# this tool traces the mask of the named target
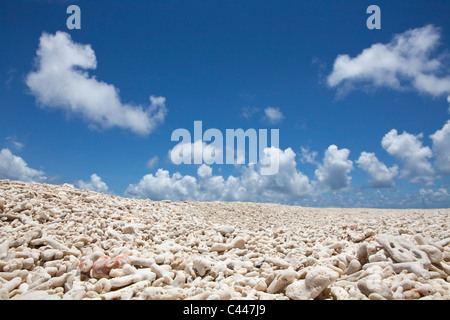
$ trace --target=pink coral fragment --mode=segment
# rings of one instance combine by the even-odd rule
[[[92,277],[99,279],[102,278],[110,278],[109,274],[111,269],[115,269],[123,267],[123,265],[131,263],[129,257],[124,254],[117,256],[113,258],[106,256],[102,256],[97,259],[94,263],[92,267]]]

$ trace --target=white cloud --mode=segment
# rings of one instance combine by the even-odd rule
[[[128,196],[140,198],[149,198],[153,200],[161,200],[165,199],[176,200],[191,200],[196,198],[194,197],[199,195],[195,192],[197,188],[197,182],[195,178],[190,176],[183,176],[179,173],[174,173],[171,177],[169,171],[161,169],[158,169],[155,175],[151,174],[148,174],[143,177],[138,184],[129,186],[125,193]]]
[[[296,169],[295,153],[289,148],[283,151],[274,147],[265,149],[264,157],[260,162],[265,163],[267,159],[276,154],[279,158],[279,172],[274,175],[261,175],[261,165],[240,166],[240,177],[231,176],[227,178],[213,175],[211,167],[203,164],[197,170],[197,178],[188,175],[184,176],[177,172],[171,175],[167,170],[160,169],[154,174],[147,174],[136,184],[131,184],[125,192],[126,196],[141,198],[149,198],[155,200],[167,199],[178,200],[223,201],[282,202],[307,196],[314,193],[314,188],[307,177]]]
[[[364,50],[354,59],[347,55],[339,55],[334,62],[333,70],[327,80],[329,86],[334,87],[339,86],[339,94],[344,94],[359,85],[368,84],[377,87],[386,87],[397,90],[414,89],[421,93],[425,93],[435,97],[447,95],[450,102],[450,76],[441,74],[447,71],[443,61],[443,55],[431,56],[440,43],[440,30],[432,25],[428,25],[424,27],[413,29],[397,35],[387,44],[377,43]]]
[[[435,154],[436,159],[435,164],[437,168],[446,174],[450,174],[450,121],[449,119],[442,129],[437,131],[432,135],[430,137],[433,142],[432,148]]]
[[[181,162],[187,164],[191,164],[195,163],[195,159],[201,159],[201,161],[211,165],[217,159],[223,159],[223,151],[222,147],[217,147],[212,144],[208,144],[202,140],[198,140],[193,143],[189,142],[178,143],[173,149],[170,149],[168,155],[170,160],[175,164],[181,164],[177,162]]]
[[[406,132],[399,135],[397,130],[393,129],[382,138],[382,147],[391,155],[402,161],[403,166],[400,172],[400,178],[409,178],[409,181],[415,183],[424,182],[428,184],[432,184],[434,180],[438,178],[431,164],[428,159],[432,157],[432,150],[428,147],[422,146],[423,133],[415,136]]]
[[[7,89],[11,89],[11,85],[15,77],[15,75],[17,72],[18,71],[14,68],[10,68],[7,72],[7,78],[4,82],[5,85]]]
[[[284,117],[283,113],[282,113],[278,107],[268,107],[264,109],[264,114],[265,114],[264,118],[270,122],[271,124],[275,124],[280,122]]]
[[[147,169],[151,169],[155,167],[158,163],[159,159],[158,156],[154,155],[156,156],[154,156],[148,160],[146,165]]]
[[[17,141],[13,141],[13,144],[15,148],[19,151],[23,149],[24,145],[23,143]]]
[[[24,147],[24,144],[18,141],[16,136],[8,136],[6,139],[10,145],[11,144],[17,151],[21,151]]]
[[[450,96],[448,96],[447,100],[449,104],[449,106],[447,112],[450,116]]]
[[[359,167],[370,175],[369,186],[376,188],[380,188],[391,187],[395,185],[394,179],[398,174],[398,167],[399,166],[395,165],[389,168],[383,163],[378,160],[374,153],[362,152],[358,160],[356,161]]]
[[[306,175],[299,171],[297,169],[296,155],[290,147],[284,151],[273,147],[265,150],[264,157],[261,162],[266,163],[270,162],[267,159],[273,156],[277,156],[279,160],[279,170],[277,174],[273,175],[260,175],[258,185],[262,188],[258,192],[263,195],[263,199],[274,195],[278,198],[284,198],[284,197],[293,199],[310,195],[314,192],[313,186]],[[259,173],[261,168],[257,168]]]
[[[251,107],[247,106],[245,107],[243,107],[241,113],[242,116],[247,119],[251,118],[252,116],[259,112],[259,109],[255,107]]]
[[[94,173],[95,174],[91,174],[90,181],[85,182],[81,180],[79,180],[76,184],[80,189],[84,189],[102,193],[107,193],[108,191],[108,187],[105,182],[102,181],[101,177]]]
[[[316,151],[310,151],[309,148],[307,148],[301,147],[300,161],[303,163],[318,164],[316,158],[318,154]]]
[[[74,114],[80,115],[92,125],[98,125],[105,128],[116,127],[128,129],[137,134],[146,135],[156,128],[163,121],[167,111],[165,105],[165,97],[150,96],[150,105],[146,108],[140,105],[124,104],[120,101],[119,90],[112,85],[98,80],[93,76],[88,75],[87,69],[95,69],[97,65],[96,56],[90,45],[84,45],[73,42],[69,34],[62,32],[56,32],[55,36],[43,32],[37,52],[37,70],[29,73],[26,79],[26,83],[41,105],[61,109]]]
[[[211,177],[212,175],[212,168],[204,164],[203,164],[198,168],[197,173],[199,177],[200,178],[204,178]]]
[[[9,149],[2,149],[0,152],[0,179],[20,180],[26,182],[43,182],[47,179],[42,171],[29,168],[27,164],[21,157],[13,155]]]
[[[419,192],[419,197],[415,197],[421,199],[423,208],[447,208],[450,204],[450,194],[447,189],[441,187],[436,190],[430,189],[426,189],[422,188]]]
[[[339,150],[337,146],[331,144],[326,151],[323,163],[319,165],[315,172],[316,177],[319,183],[328,187],[332,190],[339,190],[347,187],[350,185],[351,177],[347,175],[353,168],[353,164],[351,160],[347,160],[350,153],[350,150],[344,148]]]

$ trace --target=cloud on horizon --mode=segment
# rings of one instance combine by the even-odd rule
[[[398,174],[398,167],[396,164],[389,169],[384,163],[380,162],[374,153],[362,152],[358,160],[357,161],[358,167],[365,171],[369,174],[370,178],[369,182],[369,186],[373,188],[384,188],[393,187],[395,184],[395,179]]]
[[[77,181],[76,186],[81,189],[93,191],[101,193],[107,193],[108,191],[108,187],[105,182],[102,181],[101,177],[94,173],[90,177],[90,181],[84,182],[86,181],[79,180]]]
[[[213,175],[211,167],[203,164],[198,168],[196,177],[181,174],[176,172],[171,175],[169,171],[159,168],[155,174],[147,174],[136,184],[131,184],[125,192],[126,196],[159,200],[167,199],[176,200],[221,201],[243,201],[264,202],[290,200],[312,194],[313,187],[308,178],[296,168],[295,153],[289,148],[284,151],[277,148],[271,147],[263,156],[269,158],[275,153],[279,158],[279,170],[277,175],[263,175],[261,171],[262,167],[258,165],[247,165],[237,166],[241,176],[231,176],[227,178]],[[263,158],[260,162],[265,163],[269,159]]]
[[[423,134],[414,135],[406,132],[399,134],[396,129],[393,129],[382,138],[382,146],[388,153],[401,161],[403,165],[402,169],[400,171],[400,178],[409,179],[410,182],[415,183],[425,183],[428,185],[432,184],[439,177],[429,161],[433,154],[431,149],[427,146],[423,146],[422,143]]]
[[[348,174],[353,168],[353,162],[347,158],[350,154],[350,150],[344,148],[339,150],[336,145],[330,145],[326,151],[324,159],[323,164],[319,164],[318,168],[315,172],[315,176],[320,183],[325,186],[332,190],[339,190],[348,187],[350,184],[351,178]]]
[[[373,190],[390,189],[393,197],[391,202],[387,196],[376,193],[361,192],[351,186],[351,173],[355,168],[350,158],[350,150],[345,148],[340,149],[335,145],[331,145],[325,150],[322,162],[316,161],[318,153],[302,147],[298,156],[289,148],[283,151],[277,148],[271,148],[271,153],[264,156],[268,157],[275,152],[280,158],[278,174],[266,176],[261,174],[259,165],[248,164],[235,167],[240,175],[231,175],[227,178],[213,174],[213,167],[203,164],[198,167],[197,176],[185,175],[178,172],[173,173],[161,168],[154,173],[143,176],[138,183],[129,185],[124,196],[137,198],[204,201],[238,201],[315,204],[330,204],[334,201],[345,203],[345,196],[352,192],[356,195],[351,204],[358,205],[367,201],[376,206],[385,201],[395,207],[402,203],[406,205],[414,199],[413,194],[406,194],[404,199],[397,195],[396,180],[403,179],[413,183],[422,184],[425,188],[420,195],[432,202],[441,203],[450,201],[450,197],[446,198],[448,194],[445,188],[434,189],[434,182],[441,178],[440,174],[450,174],[449,160],[450,154],[447,147],[450,139],[450,119],[442,128],[429,136],[433,142],[432,148],[422,145],[423,134],[414,135],[407,132],[400,133],[394,128],[382,137],[381,144],[388,154],[400,162],[389,167],[379,160],[373,152],[363,151],[355,161],[356,167],[369,175],[368,186]],[[312,180],[297,168],[297,157],[302,162],[317,166]],[[187,143],[184,147],[188,148],[189,154],[194,154],[194,143]],[[197,141],[200,150],[206,146],[205,142]],[[430,161],[435,157],[434,166]]]
[[[27,164],[22,158],[11,153],[9,149],[5,148],[0,151],[0,179],[20,180],[26,182],[44,182],[48,179],[43,171],[30,168]]]

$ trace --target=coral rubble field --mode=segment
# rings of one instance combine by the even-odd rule
[[[413,209],[405,210],[310,208],[273,204],[139,200],[75,189],[71,184],[54,185],[1,180],[0,185],[0,299],[151,299],[175,300],[180,299],[275,299],[279,300],[322,299],[344,300],[353,299],[450,299],[450,209],[423,210]]]

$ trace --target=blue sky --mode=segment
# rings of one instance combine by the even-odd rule
[[[437,208],[450,206],[450,127],[449,118],[450,74],[450,4],[446,1],[156,1],[28,1],[2,3],[0,17],[0,178],[61,184],[70,183],[78,187],[120,195],[154,199],[276,202],[311,206]],[[276,176],[263,176],[256,165],[173,165],[168,155],[178,142],[171,141],[171,134],[177,127],[193,131],[194,121],[202,121],[203,129],[216,128],[225,134],[226,129],[279,129],[280,169]],[[368,30],[366,8],[373,3],[381,8],[381,30]],[[81,30],[68,29],[66,8],[73,3],[81,8]]]

